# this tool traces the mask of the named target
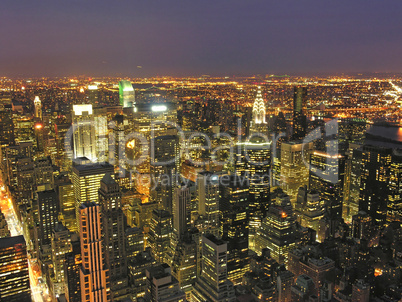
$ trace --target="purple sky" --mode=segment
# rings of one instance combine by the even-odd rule
[[[79,75],[98,76],[109,75],[113,76],[192,75],[245,75],[275,73],[301,74],[379,71],[402,72],[402,1],[394,0],[313,1],[307,0],[263,0],[259,1],[247,0],[162,0],[158,1],[148,0],[72,1],[48,0],[2,0],[0,4],[0,76],[58,76]]]

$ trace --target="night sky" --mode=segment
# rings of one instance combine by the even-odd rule
[[[137,77],[170,75],[177,76],[196,76],[205,74],[222,76],[264,74],[302,74],[369,72],[402,72],[402,1],[396,0],[311,1],[307,0],[286,1],[214,0],[172,0],[110,1],[66,0],[62,1],[2,0],[0,4],[0,76],[20,77],[85,75],[90,76],[130,76]]]

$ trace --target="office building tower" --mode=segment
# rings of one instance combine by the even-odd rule
[[[126,248],[127,262],[129,262],[133,260],[139,253],[143,252],[145,247],[144,236],[144,232],[140,229],[136,227],[132,227],[134,228],[129,228],[125,230],[126,238]]]
[[[0,238],[0,264],[1,262],[0,271],[0,301],[15,302],[31,302],[31,295],[29,273],[28,267],[27,250],[26,244],[23,235],[20,236],[10,237],[4,238]]]
[[[139,175],[138,179],[143,179],[150,176],[151,170],[150,156],[147,155],[151,153],[151,140],[159,136],[170,135],[174,135],[178,132],[175,127],[177,119],[177,115],[176,104],[171,103],[154,104],[138,104],[134,107],[133,118],[134,131],[141,134],[143,137],[142,139],[136,138],[134,140],[132,153],[137,162],[135,168]],[[145,185],[138,181],[136,184],[137,191],[144,194],[149,194],[149,184]],[[129,169],[133,168],[132,165],[127,167]]]
[[[14,137],[14,129],[13,118],[12,105],[10,105],[6,104],[1,110],[0,108],[0,133],[2,133],[2,135],[0,138],[0,145],[3,146],[9,146],[14,145],[15,142]]]
[[[198,174],[197,184],[198,202],[198,212],[200,216],[201,224],[201,232],[207,234],[209,233],[218,236],[219,234],[219,176],[209,172],[202,172]]]
[[[109,146],[109,162],[114,165],[115,171],[121,174],[125,171],[126,167],[126,161],[125,157],[126,151],[125,139],[124,126],[124,119],[123,115],[115,115],[112,120],[110,124]]]
[[[130,261],[128,265],[129,275],[129,281],[133,291],[132,293],[134,300],[140,301],[141,298],[144,298],[148,287],[147,286],[146,270],[154,266],[160,265],[150,254],[149,249],[138,254]]]
[[[190,188],[183,185],[174,189],[173,206],[173,231],[177,238],[181,238],[184,234],[190,227],[191,213],[191,201]]]
[[[228,279],[236,285],[240,284],[244,274],[249,268],[249,262],[250,260],[248,255],[249,249],[249,227],[248,223],[249,209],[249,189],[247,181],[243,178],[238,176],[232,176],[223,178],[220,185],[220,198],[219,202],[220,212],[220,234],[223,240],[227,241],[228,250],[232,251],[228,254]]]
[[[108,161],[109,156],[108,139],[109,132],[108,125],[108,115],[107,108],[103,107],[99,108],[93,108],[93,117],[95,132],[95,153],[97,162],[103,162]],[[124,136],[121,140],[124,141]]]
[[[168,253],[170,250],[170,238],[172,234],[172,218],[171,214],[167,211],[163,210],[153,210],[152,215],[148,237],[148,244],[151,248],[152,255],[156,261],[163,263],[169,261]]]
[[[292,297],[291,301],[305,301],[309,301],[310,296],[315,294],[316,290],[313,280],[307,275],[304,274],[297,277],[296,283],[292,286],[291,291],[292,292],[291,297]]]
[[[97,85],[88,85],[87,96],[89,104],[90,104],[95,107],[96,106],[99,104],[99,90]]]
[[[58,201],[56,192],[53,190],[38,191],[37,193],[38,213],[39,217],[38,233],[39,247],[42,248],[46,245],[51,245],[51,240],[53,232],[57,222],[58,212]]]
[[[358,149],[353,150],[352,166],[351,169],[349,205],[349,215],[356,215],[358,211],[363,211],[370,215],[378,223],[383,224],[386,220],[389,186],[389,176],[392,159],[392,149],[381,147],[366,145]]]
[[[352,289],[352,301],[367,302],[371,301],[370,300],[370,285],[364,282],[364,280],[359,279],[353,284]]]
[[[96,161],[96,142],[95,127],[93,111],[92,105],[88,104],[82,104],[78,105],[73,105],[72,119],[73,133],[73,154],[74,158],[85,157],[92,161]]]
[[[372,235],[375,230],[375,226],[373,220],[373,219],[370,215],[363,211],[359,211],[357,214],[352,217],[351,232],[351,236],[354,238],[360,239],[370,240]]]
[[[161,265],[153,267],[146,269],[147,284],[147,288],[145,296],[145,301],[156,302],[181,302],[186,301],[184,292],[180,290],[179,282],[171,275],[171,268],[166,264],[161,264]]]
[[[35,149],[37,153],[37,155],[42,156],[44,155],[45,141],[44,142],[45,137],[45,133],[47,130],[43,123],[41,122],[36,122],[34,125],[34,137]],[[49,148],[48,150],[45,151],[49,151]]]
[[[172,213],[173,192],[178,180],[177,176],[179,169],[180,153],[179,146],[179,137],[175,135],[164,135],[151,139],[151,176],[152,174],[151,185],[154,189],[151,193],[151,201],[162,204],[163,208]]]
[[[282,142],[281,147],[281,188],[291,197],[292,203],[295,201],[299,188],[308,185],[309,173],[309,161],[310,155],[313,149],[313,142],[303,144],[294,142]]]
[[[343,191],[344,186],[345,166],[345,158],[339,154],[333,154],[317,151],[313,151],[310,156],[310,165],[309,188],[318,192],[325,205],[325,207],[329,215],[332,220],[340,220],[342,217]]]
[[[71,251],[65,254],[64,269],[64,278],[66,285],[66,296],[69,302],[81,302],[81,296],[80,275],[80,271],[82,263],[80,239],[78,234],[74,233],[71,237]]]
[[[69,231],[62,223],[58,222],[55,226],[52,236],[51,247],[52,245],[52,261],[54,274],[53,289],[53,293],[58,296],[65,293],[65,289],[67,285],[65,281],[65,274],[64,269],[65,255],[72,251],[71,239]]]
[[[297,199],[295,206],[295,213],[297,217],[297,221],[304,227],[313,229],[316,232],[318,241],[323,242],[325,238],[325,231],[321,229],[321,221],[324,217],[325,209],[325,204],[319,193],[315,190],[307,190],[307,187],[300,187]]]
[[[103,178],[105,174],[109,173],[113,176],[114,171],[113,166],[107,163],[91,163],[83,158],[80,163],[74,165],[72,169],[72,179],[74,188],[75,200],[75,208],[76,210],[77,226],[79,230],[79,208],[82,203],[91,202],[98,203],[98,190],[100,186],[101,179]]]
[[[17,203],[19,207],[25,206],[29,204],[32,198],[32,194],[34,186],[34,176],[35,178],[34,163],[31,157],[27,157],[16,158],[17,182],[16,191]]]
[[[121,200],[122,194],[119,186],[108,172],[102,179],[100,183],[99,196],[99,202],[102,218],[102,236],[105,249],[106,263],[109,270],[110,283],[113,299],[122,299],[123,297],[128,295],[127,261],[125,235],[125,218],[121,206]]]
[[[51,159],[50,157],[43,157],[36,159],[34,162],[34,182],[36,190],[51,189],[53,189],[54,185],[53,174],[54,171]]]
[[[197,243],[194,239],[191,233],[186,233],[179,241],[174,250],[173,253],[171,268],[172,268],[172,275],[178,280],[180,287],[186,294],[188,299],[196,279],[197,269],[197,252],[198,248]]]
[[[70,181],[69,177],[65,174],[61,174],[55,178],[55,190],[57,194],[59,203],[59,221],[62,222],[65,227],[71,232],[77,232],[78,230],[76,220],[75,200],[74,189],[73,183]]]
[[[195,284],[193,292],[191,294],[191,301],[201,302],[208,301],[235,301],[236,299],[234,291],[233,283],[227,279],[227,243],[211,234],[202,235],[202,271]]]
[[[42,104],[40,99],[39,96],[35,96],[34,103],[34,115],[35,119],[40,120],[41,122],[42,118]]]
[[[389,188],[389,194],[387,206],[387,217],[386,219],[388,223],[393,221],[397,221],[402,222],[402,154],[394,149],[393,151],[392,160],[390,165]]]
[[[81,251],[82,265],[80,274],[81,292],[81,302],[102,301],[112,301],[109,280],[109,271],[106,263],[104,246],[102,241],[101,210],[99,205],[93,202],[87,202],[80,205],[79,210],[80,235],[81,245]]]
[[[134,104],[135,106],[135,92],[133,86],[131,82],[126,80],[121,80],[119,83],[119,102],[122,107],[123,105],[123,108],[128,107],[133,107]]]
[[[280,264],[287,264],[288,260],[288,253],[296,246],[295,227],[295,223],[289,199],[283,198],[280,204],[274,204],[270,206],[267,216],[263,221],[261,228],[257,231],[256,238],[256,252],[261,253],[262,249],[266,247],[271,251],[271,256]]]
[[[307,124],[307,119],[306,115],[307,111],[307,87],[299,86],[294,86],[293,113],[293,140],[302,140],[306,136]]]

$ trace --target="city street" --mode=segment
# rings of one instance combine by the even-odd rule
[[[23,235],[23,231],[21,226],[18,220],[13,207],[10,196],[8,196],[7,191],[1,179],[0,180],[0,208],[2,212],[5,216],[8,226],[12,236],[16,236]],[[30,281],[33,301],[40,302],[51,301],[51,299],[48,295],[48,290],[46,284],[42,282],[40,284],[39,280],[41,280],[41,273],[39,265],[35,262],[36,260],[31,259],[28,252],[28,258]]]

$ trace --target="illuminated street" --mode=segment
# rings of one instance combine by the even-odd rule
[[[5,216],[11,235],[12,236],[16,236],[23,235],[22,228],[16,217],[12,202],[7,193],[5,187],[0,178],[0,207],[2,212]],[[31,259],[28,253],[29,274],[30,276],[30,283],[33,297],[33,301],[37,302],[52,301],[47,295],[42,293],[49,293],[45,283],[39,284],[39,279],[41,279],[41,272],[39,266],[35,262],[36,260]]]

